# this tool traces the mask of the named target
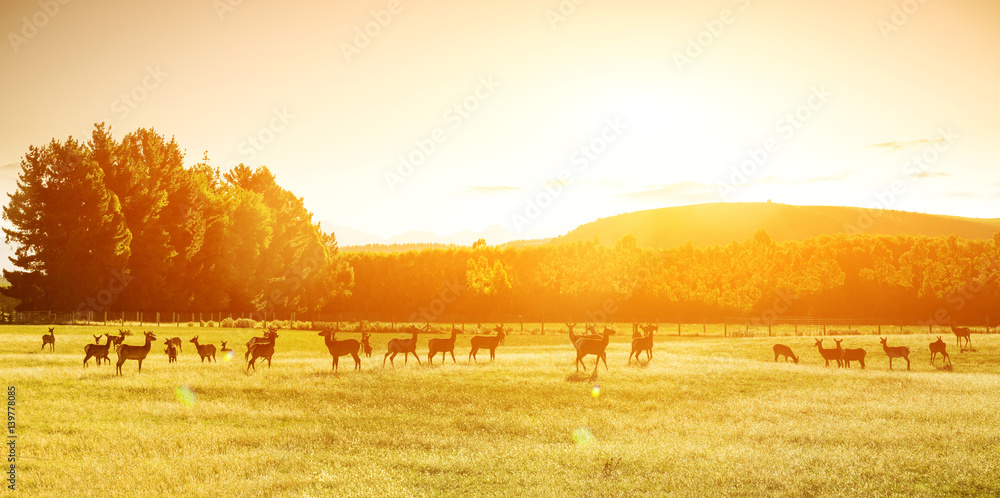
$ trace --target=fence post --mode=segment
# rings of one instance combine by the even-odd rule
[[[681,336],[681,325],[679,321],[678,324],[678,336]]]
[[[769,337],[772,336],[772,324],[770,323],[768,323],[768,335]]]
[[[824,319],[823,324],[823,336],[826,336],[826,324]]]
[[[727,333],[728,326],[727,322],[724,321],[724,337],[727,337],[728,335],[728,331]]]

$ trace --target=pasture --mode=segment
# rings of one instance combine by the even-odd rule
[[[40,351],[46,326],[0,327],[0,377],[17,391],[17,489],[25,495],[255,495],[304,496],[521,495],[526,496],[579,495],[931,495],[1000,494],[1000,395],[1000,337],[973,334],[974,352],[958,352],[953,334],[941,332],[955,366],[951,371],[930,365],[930,334],[890,335],[889,346],[910,346],[911,372],[897,358],[892,371],[875,335],[841,336],[844,347],[867,349],[867,369],[825,367],[811,337],[742,338],[680,337],[658,331],[651,361],[627,365],[631,328],[620,325],[607,350],[608,372],[601,366],[596,381],[574,371],[575,352],[562,326],[557,335],[508,335],[492,363],[480,353],[478,363],[467,364],[470,335],[457,336],[457,360],[427,366],[427,339],[445,335],[420,335],[417,350],[421,363],[381,367],[387,341],[406,334],[373,334],[373,357],[362,357],[362,371],[354,371],[351,357],[342,357],[338,374],[331,371],[331,357],[316,331],[280,330],[272,367],[245,374],[244,343],[261,330],[134,326],[126,344],[140,344],[142,330],[153,330],[158,338],[138,375],[135,360],[124,363],[124,377],[114,377],[114,364],[82,368],[83,348],[97,333],[117,331],[114,327],[56,326],[54,352]],[[190,338],[217,345],[224,339],[236,354],[232,360],[201,364]],[[184,342],[177,363],[168,363],[163,340],[178,335]],[[773,344],[790,345],[801,363],[774,362]],[[357,333],[338,333],[338,339],[361,338]]]

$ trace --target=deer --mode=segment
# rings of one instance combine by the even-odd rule
[[[950,365],[951,361],[949,356],[946,350],[946,344],[939,335],[937,341],[930,343],[929,347],[931,352],[931,364],[934,365],[936,356],[939,352],[942,356],[943,360],[943,367],[946,363]]]
[[[113,336],[113,343],[115,348],[117,352],[118,347],[122,344],[126,336],[130,334],[130,331],[121,329],[119,329],[119,336]]]
[[[417,336],[420,331],[417,327],[411,326],[407,328],[412,330],[412,337],[408,339],[395,338],[390,340],[387,345],[387,352],[383,359],[383,368],[387,357],[391,364],[394,368],[394,359],[398,353],[404,353],[404,365],[408,360],[408,355],[412,353],[420,365],[419,357],[416,354],[416,350]]]
[[[973,351],[971,344],[971,329],[964,327],[955,327],[953,323],[948,324],[955,335],[958,342],[958,346],[960,350],[960,353],[967,350],[962,346],[962,339],[964,338],[967,345],[969,351]]]
[[[842,356],[843,350],[835,348],[831,349],[824,349],[822,346],[823,339],[817,339],[815,343],[819,352],[826,362],[825,364],[828,368],[830,360],[836,361],[838,367],[843,367]]]
[[[774,361],[777,363],[779,356],[784,356],[786,363],[790,357],[796,365],[799,361],[799,358],[795,356],[790,347],[781,344],[777,344],[772,347],[774,354]]]
[[[616,331],[605,326],[600,339],[581,338],[575,344],[577,352],[577,356],[575,364],[578,373],[580,365],[584,365],[584,371],[586,371],[586,367],[583,363],[583,358],[592,354],[596,356],[595,367],[594,373],[596,374],[598,366],[603,358],[606,369],[608,369],[605,350],[610,340],[610,335],[614,335]]]
[[[910,352],[908,347],[889,347],[887,344],[887,339],[880,337],[880,340],[884,351],[890,359],[890,370],[892,370],[892,359],[901,357],[905,359],[907,363],[907,370],[910,370],[910,363],[908,356]]]
[[[270,336],[270,342],[257,342],[250,346],[248,353],[250,357],[247,368],[248,372],[252,366],[255,372],[256,369],[255,364],[257,358],[266,358],[268,362],[268,367],[271,368],[271,362],[275,349],[275,341],[278,335],[275,331],[268,330],[270,331],[264,335]]]
[[[428,361],[429,365],[432,364],[432,360],[438,353],[442,354],[442,363],[444,363],[446,359],[446,353],[450,353],[453,359],[453,363],[458,363],[455,361],[454,350],[457,334],[463,333],[460,329],[453,327],[451,335],[449,339],[439,338],[433,338],[428,341],[429,352],[428,355]]]
[[[166,349],[164,351],[168,357],[168,363],[175,363],[177,360],[177,348],[173,343],[172,339],[167,339],[163,341],[166,345]]]
[[[640,324],[633,321],[632,326],[632,338],[633,340],[638,339],[643,337],[643,334],[639,332]]]
[[[573,330],[576,325],[575,323],[571,324],[567,322],[567,326],[569,331],[569,338],[571,343],[575,345],[578,340],[582,338],[594,339],[598,339],[601,337],[597,335],[576,335]],[[587,324],[585,329],[589,332],[594,330],[594,326],[590,324]]]
[[[249,360],[250,353],[252,346],[258,343],[262,343],[271,342],[273,336],[276,336],[278,329],[273,327],[268,327],[267,333],[266,331],[263,337],[252,337],[246,344],[247,350],[245,354],[245,360]]]
[[[194,343],[197,351],[201,358],[202,364],[206,358],[209,359],[210,363],[217,360],[215,359],[216,351],[216,347],[210,344],[200,345],[198,339],[199,339],[197,335],[188,342]]]
[[[229,348],[227,346],[227,341],[221,341],[221,344],[220,353],[227,353],[231,351],[233,350]]]
[[[48,330],[48,334],[43,334],[42,338],[43,342],[41,349],[43,352],[46,345],[50,345],[50,351],[54,351],[54,344],[55,340],[54,335],[54,327],[50,327]]]
[[[182,339],[178,337],[173,338],[168,339],[165,341],[172,344],[177,348],[178,352],[182,352]]]
[[[145,338],[145,342],[143,346],[135,346],[122,344],[116,349],[117,354],[116,375],[122,375],[122,366],[126,360],[137,360],[138,364],[138,372],[141,373],[141,368],[142,362],[148,354],[151,347],[152,341],[156,339],[155,333],[151,332],[144,332]]]
[[[339,368],[339,357],[350,354],[355,362],[355,370],[360,370],[361,366],[361,361],[358,354],[361,344],[359,341],[353,339],[341,340],[336,340],[334,331],[324,330],[317,335],[324,337],[324,341],[332,357],[332,370],[336,372]]]
[[[644,324],[646,325],[641,325],[638,327],[642,330],[647,334],[652,335],[652,333],[658,330],[658,326],[657,325],[649,324]]]
[[[477,360],[476,355],[479,349],[489,349],[490,352],[491,362],[495,360],[495,351],[498,345],[502,344],[506,335],[504,330],[503,325],[498,325],[494,330],[498,333],[494,336],[476,336],[471,338],[470,343],[472,348],[469,355],[469,364],[474,360]]]
[[[640,353],[644,351],[647,353],[647,361],[651,360],[652,355],[653,339],[652,330],[646,329],[642,329],[646,332],[644,336],[637,338],[633,338],[631,345],[631,349],[628,364],[631,360],[633,354],[638,362]],[[633,336],[636,334],[633,331]]]
[[[366,332],[362,332],[361,345],[367,358],[371,358],[372,351],[372,347],[370,341],[371,334]]]
[[[859,362],[861,369],[865,369],[865,362],[866,352],[863,348],[847,349],[843,349],[840,344],[841,341],[837,341],[838,349],[842,349],[843,353],[842,357],[845,368],[850,368],[850,362],[855,361]]]
[[[83,363],[84,367],[88,367],[88,361],[91,357],[95,358],[97,365],[100,365],[103,358],[107,363],[111,363],[108,354],[111,345],[114,339],[108,334],[104,334],[107,338],[106,344],[102,345],[98,343],[85,345],[84,347],[85,357]],[[99,340],[100,336],[95,336],[95,341]]]

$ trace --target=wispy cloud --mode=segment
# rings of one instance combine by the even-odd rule
[[[470,186],[461,191],[463,193],[486,194],[493,194],[518,191],[524,190],[523,188],[511,186]]]
[[[911,175],[912,177],[917,178],[927,178],[944,177],[948,177],[953,175],[943,172],[928,172],[918,172]]]
[[[894,151],[925,145],[946,141],[944,138],[939,137],[932,139],[923,139],[912,141],[894,141],[872,144],[866,147],[888,149]]]
[[[857,174],[858,170],[847,170],[835,174],[815,177],[804,179],[790,179],[771,176],[766,177],[760,180],[761,183],[776,184],[802,184],[826,182],[844,181]]]
[[[708,184],[696,182],[680,182],[678,183],[653,186],[642,190],[621,194],[621,197],[637,200],[649,200],[653,199],[697,201],[697,200],[710,201],[714,201],[719,200],[719,195],[715,186]]]

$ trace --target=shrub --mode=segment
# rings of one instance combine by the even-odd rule
[[[255,328],[255,322],[253,319],[245,318],[242,318],[235,320],[235,328]]]
[[[234,328],[236,324],[236,321],[231,317],[227,317],[225,318],[219,322],[219,327],[228,328]]]

